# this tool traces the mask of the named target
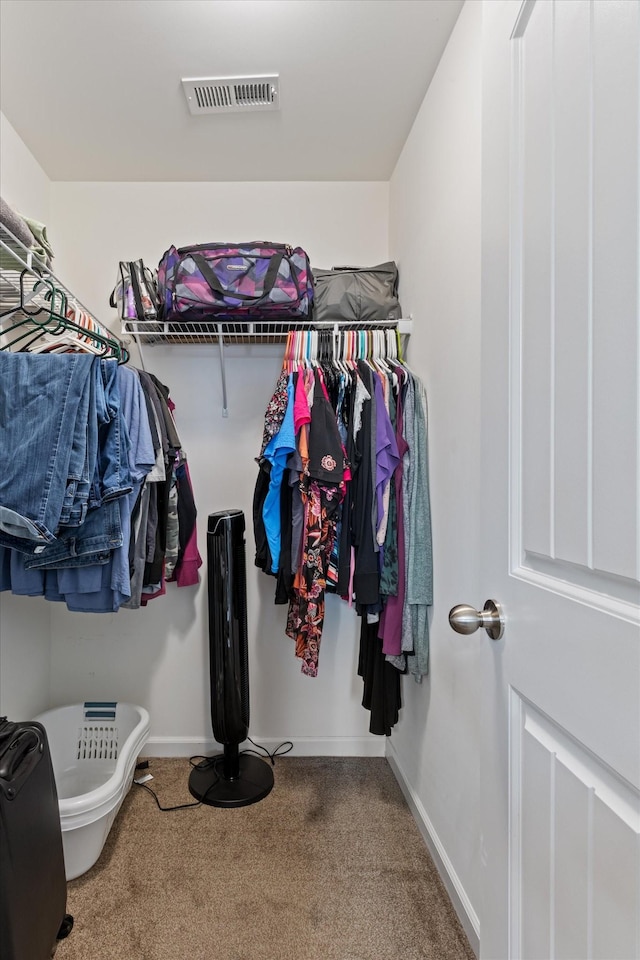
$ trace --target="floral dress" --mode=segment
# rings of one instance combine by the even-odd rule
[[[317,676],[320,644],[324,619],[327,572],[336,534],[336,525],[346,486],[344,482],[336,486],[329,486],[307,477],[302,474],[300,486],[306,517],[305,539],[301,564],[294,580],[294,597],[290,603],[286,631],[287,635],[295,641],[295,653],[302,661],[302,673],[313,677]]]

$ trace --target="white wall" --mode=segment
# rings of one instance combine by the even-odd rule
[[[479,748],[480,692],[478,688],[479,636],[463,637],[449,629],[447,611],[459,601],[483,605],[478,592],[479,537],[480,389],[480,212],[481,4],[473,2],[464,7],[392,177],[390,188],[390,253],[399,263],[402,312],[412,314],[411,365],[426,383],[429,403],[429,452],[434,559],[434,600],[431,634],[431,672],[421,686],[406,681],[400,721],[389,742],[389,756],[400,770],[418,813],[435,840],[473,927],[477,927],[476,908],[480,892]]]
[[[3,592],[0,596],[0,714],[15,720],[29,719],[47,707],[49,695],[50,648],[49,605],[42,599],[16,597]],[[50,181],[35,159],[4,115],[0,113],[0,195],[17,211],[45,223],[50,224]]]
[[[0,181],[3,199],[8,202],[17,212],[50,225],[50,191],[51,183],[45,172],[4,115],[0,112]]]
[[[119,260],[140,257],[154,266],[167,246],[224,238],[240,240],[263,238],[301,244],[317,267],[347,262],[376,263],[388,257],[388,183],[53,183],[52,208],[59,271],[74,291],[104,320],[112,316],[107,303]],[[58,606],[52,613],[52,665],[51,698],[54,704],[87,698],[130,699],[149,708],[152,720],[152,751],[185,755],[205,748],[210,736],[205,586],[179,589],[171,583],[166,597],[153,601],[145,610],[107,615],[75,615]],[[250,672],[252,736],[264,742],[294,739],[298,753],[383,753],[384,740],[368,734],[369,715],[361,706],[361,680],[356,676],[358,620],[339,598],[329,596],[318,679],[303,677],[290,640],[283,635],[287,608],[273,605],[274,581],[253,566],[253,531],[249,525],[247,540]],[[264,411],[280,368],[284,346],[231,347],[227,352],[228,420],[221,417],[221,385],[217,347],[204,345],[143,348],[145,364],[171,387],[181,439],[188,453],[199,516],[199,547],[204,556],[207,514],[220,509],[239,506],[250,523]]]

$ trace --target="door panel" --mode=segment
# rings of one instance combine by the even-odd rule
[[[548,588],[566,593],[573,586],[594,594],[584,599],[609,608],[609,596],[634,603],[639,573],[638,526],[639,439],[628,416],[637,406],[638,376],[638,7],[634,2],[597,4],[560,0],[525,4],[513,41],[513,130],[512,333],[512,527],[515,535],[512,569],[526,577],[529,569],[545,576]]]
[[[483,637],[482,679],[484,698],[482,858],[485,869],[481,915],[481,957],[640,960],[640,609],[638,488],[640,479],[639,195],[640,5],[636,0],[491,0],[483,5],[482,395],[483,595],[503,603],[507,626],[500,642]]]
[[[639,10],[637,2],[598,0],[593,6],[592,42],[593,46],[594,177],[593,392],[593,567],[627,578],[638,578],[638,434],[631,429],[625,412],[637,406],[638,365],[638,161],[639,56],[638,49]]]
[[[514,826],[511,849],[511,870],[515,882],[512,920],[513,940],[521,946],[514,955],[531,960],[549,957],[570,960],[595,956],[629,958],[636,956],[637,906],[640,901],[640,817],[637,807],[637,793],[627,783],[552,721],[512,690],[512,742],[511,768],[514,773],[511,818]]]
[[[552,319],[553,418],[549,427],[553,446],[552,500],[553,506],[551,539],[553,556],[557,559],[586,567],[590,564],[589,526],[591,453],[590,448],[590,366],[592,361],[591,302],[591,282],[592,182],[589,158],[591,134],[589,33],[590,25],[588,4],[570,3],[555,9],[550,6],[544,13],[551,21],[552,92],[546,107],[552,136],[551,187],[553,193],[554,225],[543,245],[552,263],[552,300],[549,313]],[[528,80],[532,86],[536,84],[535,66]],[[535,10],[532,20],[542,11]],[[521,42],[525,44],[528,28]]]

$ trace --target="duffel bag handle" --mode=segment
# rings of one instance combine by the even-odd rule
[[[202,275],[212,290],[222,296],[247,301],[256,301],[260,300],[271,291],[275,283],[280,264],[284,256],[284,252],[278,252],[271,257],[265,276],[262,292],[254,295],[238,293],[225,290],[205,258],[201,254],[191,253],[191,257],[198,267]]]
[[[114,287],[109,300],[109,305],[116,310],[117,306],[116,292],[120,283],[122,286],[122,292],[123,300],[125,295],[124,280],[124,276],[122,268],[122,262],[119,263],[118,269],[120,274],[120,278]],[[124,315],[120,319],[124,319]]]

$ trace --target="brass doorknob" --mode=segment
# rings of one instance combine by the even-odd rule
[[[491,639],[497,640],[502,638],[504,631],[505,619],[500,604],[493,600],[487,600],[482,611],[478,611],[473,607],[467,604],[460,604],[453,607],[449,614],[449,622],[454,631],[464,635],[470,635],[480,628],[484,628]]]

